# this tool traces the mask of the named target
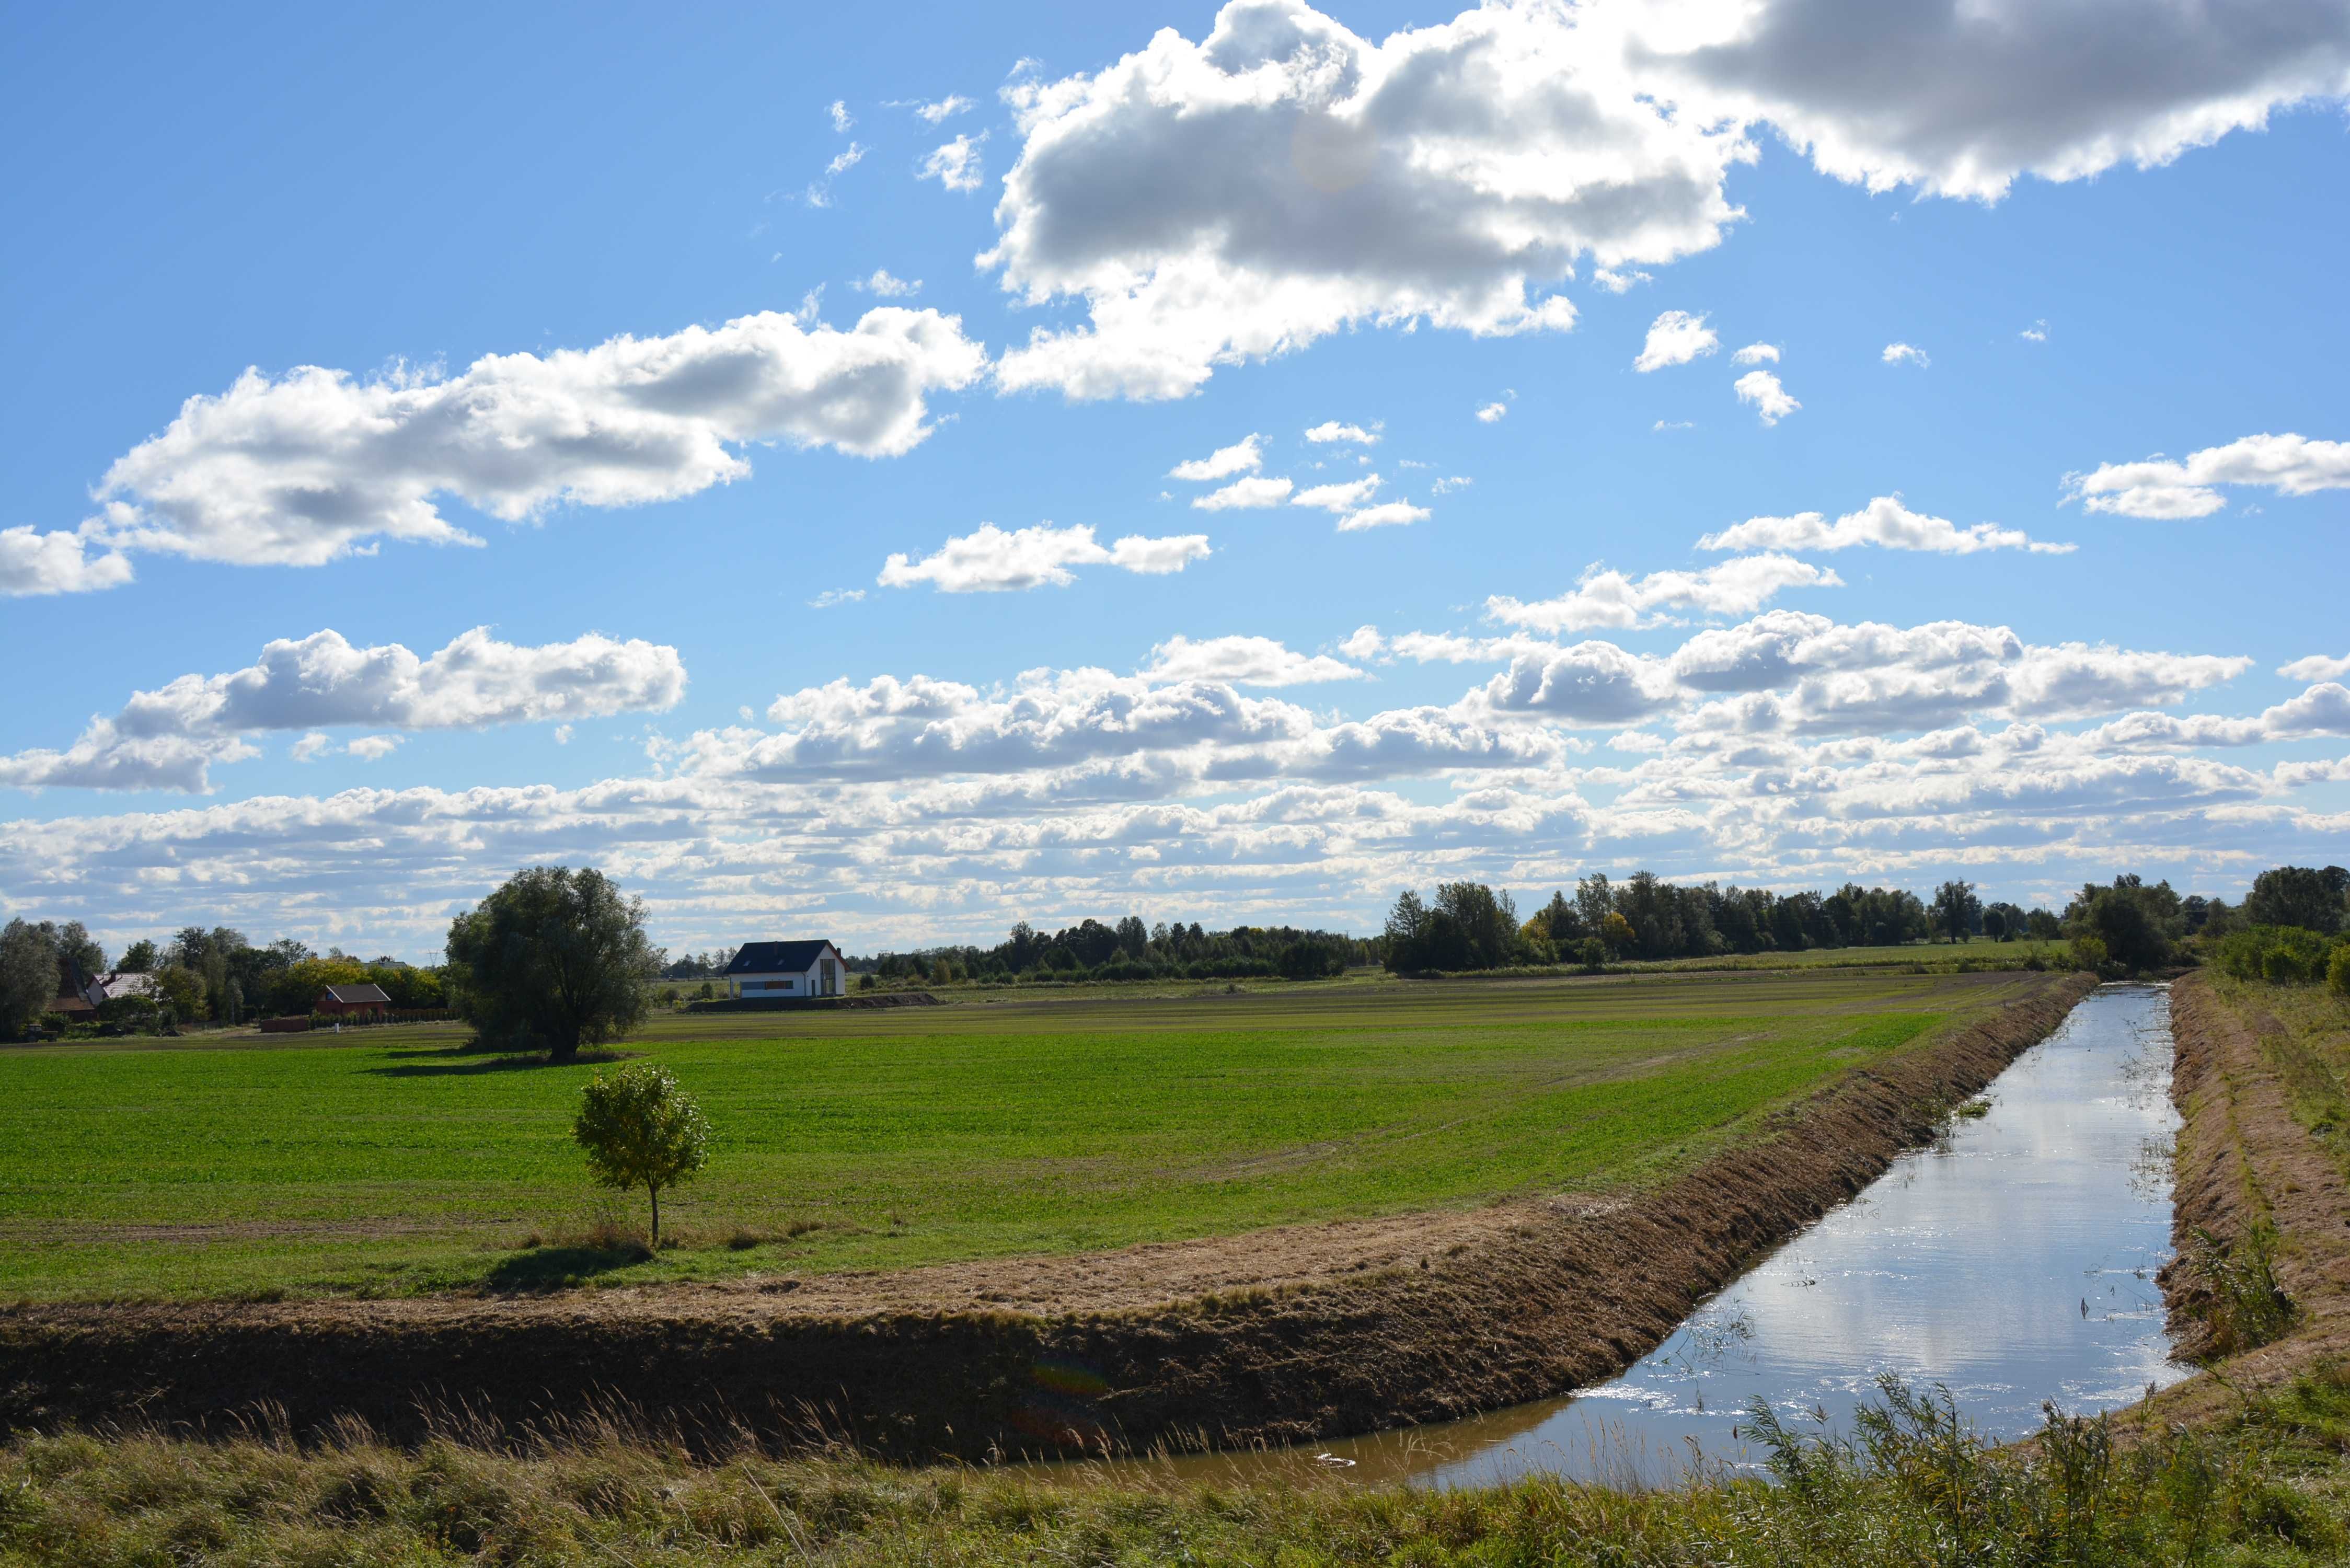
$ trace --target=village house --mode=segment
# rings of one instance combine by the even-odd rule
[[[329,985],[321,992],[313,1010],[317,1014],[380,1019],[391,1002],[387,993],[372,983]]]
[[[749,942],[739,948],[724,976],[731,1000],[761,1000],[841,995],[845,988],[845,960],[837,948],[827,940]]]

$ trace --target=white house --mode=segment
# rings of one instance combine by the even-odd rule
[[[840,995],[845,992],[845,961],[839,950],[827,940],[753,942],[741,946],[725,973],[729,998],[748,1000]]]

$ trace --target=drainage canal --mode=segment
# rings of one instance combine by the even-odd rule
[[[2037,1428],[2043,1400],[2076,1414],[2123,1406],[2188,1375],[2171,1357],[2155,1272],[2170,1255],[2171,1041],[2166,988],[2108,984],[2085,999],[2056,1033],[2022,1055],[1934,1146],[1903,1157],[1879,1179],[1699,1309],[1650,1355],[1610,1384],[1465,1421],[1274,1453],[1214,1455],[1157,1462],[1201,1477],[1336,1469],[1351,1479],[1446,1487],[1487,1484],[1537,1471],[1616,1485],[1661,1485],[1687,1473],[1693,1459],[1744,1467],[1759,1461],[1734,1433],[1751,1399],[1763,1397],[1793,1423],[1820,1413],[1839,1431],[1887,1372],[1918,1386],[1944,1386],[1976,1428],[2003,1439]]]

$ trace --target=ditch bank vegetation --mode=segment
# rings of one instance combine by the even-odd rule
[[[2308,1372],[2350,1358],[2350,1008],[2318,986],[2232,981],[2206,970],[2181,977],[2170,991],[2176,1047],[2172,1094],[2183,1117],[2177,1146],[2174,1225],[2175,1259],[2161,1278],[2180,1355],[2207,1364],[2217,1376],[2193,1378],[2148,1402],[2150,1416],[2203,1426],[2232,1415],[2253,1391],[2280,1389]]]
[[[0,1310],[0,1424],[40,1430],[130,1421],[219,1433],[255,1428],[322,1434],[356,1417],[382,1436],[413,1441],[457,1422],[472,1432],[557,1431],[598,1415],[665,1430],[708,1451],[822,1436],[900,1460],[1296,1442],[1448,1418],[1559,1393],[1610,1376],[1661,1340],[1696,1303],[1876,1177],[2063,1019],[2095,983],[2093,977],[2021,974],[1937,1033],[1762,1117],[1731,1147],[1677,1178],[1630,1198],[1553,1197],[1475,1210],[1291,1228],[1085,1257],[1003,1260],[905,1272],[546,1296],[136,1306],[27,1305]]]

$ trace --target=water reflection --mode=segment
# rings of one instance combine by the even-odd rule
[[[1149,1468],[1202,1477],[1284,1469],[1444,1487],[1485,1484],[1539,1470],[1608,1484],[1669,1484],[1694,1464],[1755,1464],[1733,1432],[1749,1400],[1761,1396],[1790,1417],[1818,1411],[1841,1430],[1883,1372],[1950,1388],[1961,1412],[1990,1435],[2017,1437],[2037,1426],[2043,1399],[2076,1412],[2115,1407],[2188,1375],[2170,1356],[2155,1272],[2169,1255],[2170,1195],[2168,1153],[2178,1121],[2167,1096],[2171,1050],[2165,988],[2106,985],[2084,1001],[2056,1033],[2022,1056],[1991,1087],[1987,1116],[1957,1119],[1936,1146],[1903,1158],[1880,1179],[1700,1309],[1648,1356],[1615,1381],[1566,1398],[1463,1422],[1273,1454],[1204,1456]]]

